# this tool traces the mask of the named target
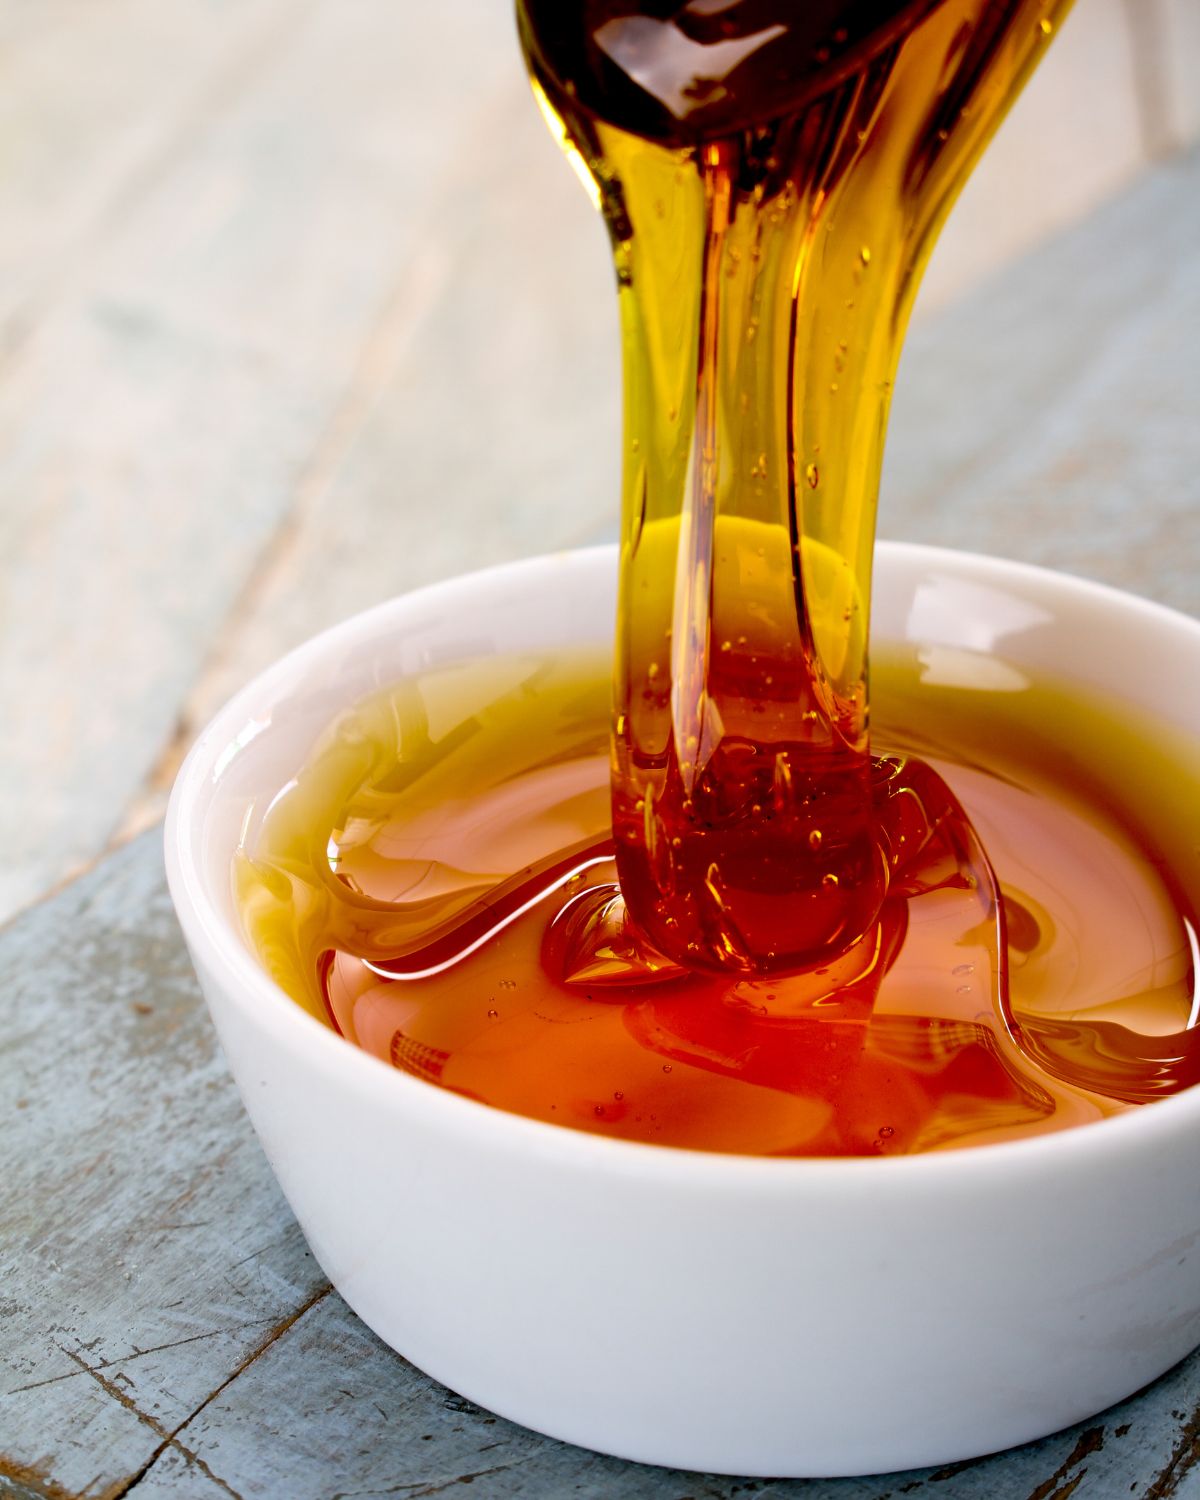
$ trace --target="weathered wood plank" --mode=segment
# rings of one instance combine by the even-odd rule
[[[71,1492],[98,1494],[139,1471],[173,1429],[325,1286],[253,1140],[196,998],[194,982],[164,891],[157,835],[133,845],[95,877],[0,934],[0,1107],[6,1151],[0,1196],[0,1469],[40,1471]]]
[[[881,509],[882,534],[1008,555],[1097,577],[1193,612],[1200,612],[1200,436],[1193,397],[1200,377],[1200,257],[1200,152],[1194,149],[1145,175],[1127,194],[1005,272],[940,318],[913,330],[898,376]]]
[[[299,640],[346,614],[436,577],[580,542],[614,516],[618,492],[619,365],[613,274],[603,228],[538,118],[522,78],[514,69],[473,152],[440,195],[438,258],[429,265],[417,319],[383,344],[374,393],[344,454],[308,491],[285,547],[258,581],[252,609],[240,618],[189,705],[186,721],[196,725],[245,677]]]
[[[454,7],[394,7],[377,0],[180,0],[167,8],[147,0],[52,0],[36,7],[0,2],[3,47],[0,290],[0,504],[0,694],[24,711],[0,726],[0,832],[12,853],[0,875],[0,912],[11,910],[89,858],[129,821],[123,816],[162,753],[210,650],[216,662],[189,709],[190,723],[254,666],[356,604],[448,570],[577,540],[614,508],[616,382],[610,281],[602,234],[541,130],[523,89],[507,4],[467,0]],[[929,278],[927,309],[1110,189],[1142,159],[1120,0],[1086,0],[1018,107],[956,213]],[[1175,63],[1194,49],[1186,23],[1171,32]]]
[[[1200,1479],[1200,1356],[1194,1356],[1141,1396],[1078,1428],[1005,1455],[950,1469],[845,1481],[746,1481],[629,1465],[551,1441],[489,1415],[433,1382],[378,1342],[327,1287],[283,1204],[216,1050],[165,893],[157,834],[128,846],[58,897],[0,931],[0,1110],[9,1124],[0,1213],[0,1497],[239,1497],[329,1500],[331,1496],[433,1495],[471,1484],[490,1500],[555,1500],[566,1494],[597,1500],[731,1500],[751,1493],[780,1500],[886,1500],[912,1494],[934,1500],[1104,1499],[1123,1493],[1154,1500],[1191,1495]],[[864,1420],[887,1392],[864,1392]]]
[[[151,0],[107,0],[102,7],[85,0],[40,0],[36,6],[7,2],[0,5],[0,219],[0,361],[24,341],[65,281],[85,267],[138,199],[175,167],[187,143],[225,96],[246,85],[296,18],[296,7],[287,0],[248,0],[235,6],[209,0],[176,0],[168,7]]]
[[[341,0],[335,5],[287,7],[293,23],[270,49],[252,88],[227,90],[178,151],[173,168],[146,185],[10,362],[0,390],[0,698],[22,708],[0,719],[0,838],[13,853],[0,873],[0,914],[98,851],[166,743],[218,623],[228,615],[313,467],[332,461],[353,371],[371,354],[370,334],[414,257],[430,254],[440,230],[428,220],[431,185],[441,184],[488,116],[491,79],[518,69],[510,14],[486,0],[423,9],[420,49],[406,44],[407,11],[376,0]],[[453,57],[453,91],[429,60]]]
[[[732,1500],[747,1493],[784,1500],[879,1500],[906,1495],[939,1500],[1002,1500],[1071,1495],[1083,1500],[1130,1494],[1143,1496],[1166,1469],[1186,1427],[1171,1412],[1195,1409],[1200,1399],[1200,1362],[1190,1361],[1145,1396],[1051,1439],[971,1465],[843,1481],[751,1481],[633,1465],[549,1440],[499,1419],[430,1381],[379,1343],[334,1296],[299,1321],[180,1433],[180,1442],[230,1488],[245,1497],[289,1495],[290,1500],[328,1500],[328,1496],[434,1495],[471,1482],[490,1500],[557,1500],[566,1494],[586,1500]],[[137,1498],[185,1493],[187,1459],[177,1451],[165,1455],[132,1492]],[[872,1399],[887,1400],[884,1392],[865,1394],[864,1422]]]

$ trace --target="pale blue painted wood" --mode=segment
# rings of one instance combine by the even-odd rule
[[[229,616],[255,549],[274,534],[298,492],[304,521],[325,537],[340,509],[347,525],[368,527],[401,484],[438,516],[421,567],[450,572],[467,537],[483,559],[588,537],[613,489],[607,434],[586,436],[615,368],[610,304],[580,301],[569,317],[529,330],[543,291],[566,296],[574,248],[532,276],[534,285],[505,298],[530,270],[496,252],[488,233],[506,215],[535,216],[561,165],[543,143],[535,176],[478,197],[509,149],[541,129],[480,22],[481,77],[506,72],[493,107],[514,133],[494,132],[462,180],[442,184],[422,220],[430,241],[409,241],[386,182],[398,139],[381,143],[371,123],[342,156],[314,161],[317,135],[291,139],[306,80],[340,52],[359,52],[380,12],[363,0],[298,31],[270,68],[266,88],[201,133],[189,177],[196,201],[171,177],[149,191],[135,221],[174,248],[171,265],[127,242],[88,270],[75,313],[53,312],[0,390],[0,432],[14,501],[0,511],[0,546],[18,538],[30,577],[58,577],[58,608],[109,630],[107,675],[89,676],[92,659],[27,632],[22,672],[45,661],[114,729],[67,749],[94,788],[97,839],[160,745],[195,676],[211,622]],[[257,1148],[210,1036],[163,888],[156,836],[136,843],[0,933],[0,1496],[286,1496],[453,1494],[782,1500],[1168,1500],[1200,1493],[1200,1360],[1082,1429],[952,1472],[836,1482],[743,1483],[621,1464],[535,1437],[470,1407],[378,1344],[323,1282]],[[967,545],[1088,571],[1200,612],[1196,329],[1200,327],[1200,165],[1194,155],[1149,175],[1131,194],[917,331],[900,378],[884,496],[882,531]],[[366,596],[348,597],[331,572],[304,600],[268,580],[260,601],[286,637],[415,578],[404,525],[379,561],[357,532]],[[387,245],[343,246],[332,228],[321,261],[341,278],[316,287],[287,262],[287,217],[298,182],[410,248],[389,266]],[[84,558],[117,543],[161,569],[163,588],[119,611],[119,592],[91,593],[83,568],[37,573],[64,525]],[[186,490],[192,505],[242,499],[236,547],[224,556],[186,505],[169,528],[150,506]],[[25,811],[59,781],[8,782],[9,844],[34,837]],[[604,274],[602,238],[581,198],[556,244],[578,248]],[[71,487],[103,474],[117,497],[109,530],[74,504]],[[485,440],[477,451],[460,450],[443,414],[457,393]],[[167,631],[170,649],[155,666],[112,643]],[[266,630],[234,631],[229,661],[284,643]],[[282,176],[265,225],[248,202],[251,184]],[[514,385],[506,349],[518,348],[544,373]],[[377,59],[374,103],[358,118],[384,120],[386,59]],[[531,456],[516,424],[542,418],[549,435]],[[499,344],[479,360],[474,334],[489,316]],[[36,588],[4,598],[34,619]],[[330,130],[347,81],[323,96]],[[191,561],[211,594],[178,582]],[[136,755],[115,729],[141,724]],[[386,196],[368,208],[351,206],[378,184]],[[102,384],[117,406],[92,411]]]
[[[10,853],[0,870],[0,918],[103,849],[173,738],[187,694],[263,560],[324,466],[337,461],[380,321],[444,227],[430,220],[483,118],[497,78],[521,82],[510,8],[491,0],[422,8],[416,45],[410,35],[411,10],[379,0],[253,0],[268,15],[252,26],[236,6],[208,0],[207,26],[226,43],[220,67],[190,42],[188,25],[138,28],[132,0],[113,8],[111,39],[90,19],[95,69],[128,43],[150,59],[129,74],[113,153],[94,189],[54,214],[61,182],[48,174],[42,238],[26,225],[38,210],[4,175],[30,169],[21,150],[0,155],[0,207],[22,226],[13,235],[31,264],[11,284],[25,294],[8,313],[8,348],[0,344],[0,703],[0,841]],[[78,129],[84,164],[95,161],[85,109],[40,111],[65,156]],[[175,131],[160,95],[140,82],[153,61],[194,106]],[[55,98],[74,47],[51,36],[44,86]],[[108,84],[94,89],[98,131],[116,111]],[[163,131],[156,149],[127,137],[139,123]]]
[[[1144,174],[1135,186],[1080,224],[1010,267],[936,319],[913,328],[898,374],[880,510],[880,534],[1011,556],[1098,578],[1200,614],[1200,431],[1196,401],[1200,370],[1200,156],[1196,148]]]
[[[0,932],[0,1116],[5,1122],[6,1169],[0,1187],[0,1497],[215,1500],[217,1496],[293,1500],[470,1492],[490,1500],[731,1500],[750,1495],[786,1500],[1108,1500],[1161,1500],[1193,1494],[1200,1475],[1200,1356],[1195,1356],[1137,1398],[1073,1430],[1008,1454],[949,1469],[844,1481],[748,1481],[646,1468],[553,1442],[488,1414],[427,1378],[387,1348],[349,1312],[314,1264],[263,1159],[217,1050],[166,895],[157,832],[134,842],[60,895]],[[864,1422],[888,1391],[864,1391]]]
[[[49,1456],[55,1484],[86,1493],[135,1472],[179,1423],[325,1284],[254,1143],[196,1000],[194,981],[163,889],[158,837],[133,845],[103,870],[0,935],[0,1117],[4,1122],[4,1170],[0,1182],[0,1453],[35,1469]]]
[[[603,234],[532,110],[519,68],[509,0],[414,6],[367,0],[0,0],[0,223],[0,699],[21,709],[0,718],[0,915],[39,895],[152,812],[179,752],[222,695],[288,645],[371,600],[444,573],[581,540],[614,523],[617,456],[616,331]],[[935,301],[1111,190],[1144,160],[1124,25],[1131,0],[1084,0],[968,189],[930,276]],[[1176,96],[1195,72],[1194,0],[1144,0],[1177,18],[1166,28]]]

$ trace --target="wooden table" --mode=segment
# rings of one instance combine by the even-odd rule
[[[657,1500],[754,1494],[820,1500],[872,1500],[927,1493],[931,1500],[1053,1500],[1130,1494],[1152,1500],[1200,1493],[1200,1357],[1187,1361],[1146,1393],[1076,1430],[1009,1454],[936,1472],[835,1482],[750,1482],[649,1470],[570,1448],[499,1421],[430,1381],[368,1333],[327,1285],[281,1198],[220,1060],[165,893],[157,830],[145,834],[0,932],[0,1109],[6,1124],[0,1239],[0,1496],[149,1496],[430,1496],[474,1484],[475,1495]],[[1129,194],[916,334],[898,401],[898,437],[889,460],[888,531],[1015,552],[1102,576],[1200,614],[1200,446],[1195,407],[1200,374],[1200,156],[1192,154],[1143,178]],[[864,1392],[864,1419],[887,1392]]]
[[[593,539],[613,524],[617,492],[617,338],[611,267],[602,228],[531,104],[515,41],[511,0],[0,0],[0,846],[0,922],[156,819],[184,748],[229,691],[292,645],[358,608],[439,576]],[[1200,135],[1200,4],[1195,0],[1081,0],[967,187],[936,252],[917,306],[918,324],[1021,251],[1074,222],[1163,155]],[[1009,364],[995,364],[980,418],[1025,380],[1024,330],[1037,363],[1040,308],[1059,292],[1031,281],[1014,286],[1002,332]],[[884,514],[895,535],[913,526],[899,469]],[[976,419],[964,430],[989,463],[1003,429]],[[951,481],[935,434],[929,467]],[[903,410],[893,426],[898,450],[911,437]]]
[[[1052,1500],[1200,1495],[1200,1357],[1193,1357],[1137,1398],[1076,1429],[1012,1453],[936,1471],[849,1481],[743,1481],[635,1467],[555,1443],[496,1419],[429,1380],[369,1334],[329,1287],[278,1192],[218,1054],[164,890],[158,830],[150,830],[0,929],[0,1108],[5,1125],[0,1201],[0,1497],[280,1496],[287,1500],[450,1494],[654,1500],[755,1495],[811,1500]],[[438,307],[439,371],[471,367],[470,392],[506,382],[505,348],[477,355],[478,285],[455,316],[442,260],[413,251],[410,274],[361,343],[368,248],[331,239],[324,260],[341,268],[328,293],[298,286],[296,264],[279,264],[288,233],[249,216],[234,237],[242,268],[256,256],[257,298],[228,301],[219,244],[181,302],[177,266],[130,242],[88,265],[48,262],[26,306],[47,308],[51,331],[0,394],[0,440],[37,471],[41,503],[72,506],[46,458],[17,444],[18,418],[65,380],[83,446],[102,447],[118,411],[125,444],[148,448],[122,481],[146,487],[145,537],[126,513],[133,570],[164,569],[158,595],[132,594],[119,631],[155,629],[150,682],[81,646],[69,662],[88,714],[101,714],[107,693],[137,735],[75,757],[99,790],[77,857],[91,860],[157,757],[166,782],[175,757],[161,743],[181,715],[180,744],[233,678],[352,603],[321,561],[358,548],[364,601],[413,579],[411,559],[363,551],[379,495],[400,484],[438,493],[437,451],[422,440],[435,411],[411,358],[433,347],[426,308]],[[882,514],[883,534],[1005,553],[1103,578],[1200,615],[1200,158],[1193,151],[1140,175],[1130,190],[915,329],[898,384]],[[592,420],[611,411],[611,350],[596,344],[606,316],[581,305],[571,321],[544,326],[520,357],[543,374],[524,400],[555,419],[534,464],[524,461],[511,405],[493,404],[478,449],[447,455],[446,514],[458,530],[480,524],[473,561],[602,536],[614,474]],[[127,121],[120,180],[179,257],[229,209],[232,163],[247,154],[355,211],[354,235],[371,231],[364,194],[383,234],[407,188],[391,179],[408,144],[386,135],[387,59],[378,64],[379,183],[321,162],[318,126],[297,155],[294,45],[249,113],[232,120],[182,201],[164,165]],[[537,213],[534,188],[518,186],[464,213],[444,175],[437,205],[457,266],[485,267],[488,245],[477,238],[499,215]],[[242,69],[263,68],[302,8],[248,0],[238,14]],[[176,482],[200,506],[232,486],[239,503],[223,539],[185,506],[172,531],[157,516]],[[194,22],[192,71],[212,63],[204,105],[236,93],[237,69],[216,66],[198,5],[180,5]],[[308,6],[310,68],[365,11]],[[164,370],[194,380],[199,408],[188,428],[157,397]],[[434,537],[413,548],[423,575],[452,571],[457,555]],[[85,611],[92,602],[83,546],[60,580]],[[201,103],[191,99],[163,153],[192,150]],[[477,99],[493,65],[483,49],[464,62],[463,85]],[[36,777],[4,788],[9,811],[50,792]],[[500,452],[496,473],[526,480],[501,508],[487,457]],[[116,408],[87,402],[114,369],[122,393]],[[63,285],[87,289],[70,318],[53,308]],[[588,503],[563,511],[562,487],[574,473]],[[193,595],[180,587],[190,555],[206,584]],[[307,556],[303,598],[280,581]],[[154,30],[152,6],[120,2]],[[864,1422],[887,1391],[864,1391]],[[568,308],[567,282],[540,291]],[[492,136],[478,147],[498,161],[504,143]],[[90,87],[120,94],[102,68]],[[572,360],[570,403],[557,385]],[[486,263],[500,283],[517,267]],[[9,353],[25,324],[7,322]],[[203,644],[223,620],[215,654]]]

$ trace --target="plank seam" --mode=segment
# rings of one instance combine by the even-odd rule
[[[78,1379],[80,1375],[109,1369],[119,1365],[124,1366],[146,1356],[225,1335],[243,1332],[270,1322],[271,1318],[259,1318],[243,1324],[219,1328],[143,1349],[135,1346],[131,1353],[102,1361],[96,1366],[83,1365],[78,1369],[9,1389],[2,1394],[10,1397],[69,1380]]]
[[[97,866],[121,846],[115,843],[99,850],[86,860],[72,866],[70,870],[44,891],[38,893],[25,903],[0,917],[0,938],[4,935],[8,930],[39,909],[53,902],[79,881],[93,872]],[[128,839],[120,842],[132,842],[141,834],[135,833]]]
[[[11,1496],[18,1500],[78,1500],[70,1491],[48,1478],[42,1465],[20,1463],[4,1455],[0,1455],[0,1482],[4,1487],[0,1489],[0,1496]]]
[[[1086,1466],[1079,1467],[1087,1457],[1098,1452],[1104,1447],[1106,1427],[1103,1424],[1084,1430],[1071,1451],[1050,1477],[1032,1491],[1027,1500],[1066,1500],[1078,1487],[1087,1471]],[[1069,1478],[1071,1470],[1077,1468],[1079,1472]]]
[[[235,647],[242,625],[254,616],[286,564],[319,497],[330,487],[405,359],[411,340],[442,289],[449,283],[456,246],[438,243],[429,229],[379,300],[378,308],[343,385],[306,459],[300,464],[292,486],[292,504],[247,571],[244,584],[214,635],[213,644],[180,711],[175,729],[142,784],[142,791],[123,810],[105,846],[109,851],[137,832],[156,798],[166,793],[198,729],[196,704],[204,698],[206,682],[219,672]],[[459,186],[456,173],[448,174],[441,193],[424,212],[429,226],[440,222],[443,200],[452,200]],[[507,97],[508,83],[480,103],[470,122],[477,127],[488,119],[496,96]]]
[[[243,623],[253,616],[294,547],[315,498],[327,488],[367,423],[427,304],[446,276],[431,250],[426,249],[407,264],[398,286],[393,286],[347,382],[307,460],[302,465],[294,484],[292,505],[249,568],[241,590],[220,627],[190,696],[193,700],[209,675],[218,670],[232,649]],[[139,804],[167,790],[198,730],[194,708],[185,700],[174,731],[143,784],[142,795],[125,811],[106,844],[106,852],[120,845],[124,829],[136,826]]]
[[[238,1492],[210,1468],[202,1458],[178,1439],[190,1424],[280,1338],[332,1292],[333,1286],[328,1282],[285,1318],[273,1326],[267,1337],[248,1354],[229,1375],[174,1428],[168,1429],[136,1405],[128,1395],[78,1355],[60,1345],[64,1353],[95,1379],[107,1393],[159,1436],[161,1441],[137,1471],[104,1491],[99,1500],[122,1500],[136,1488],[165,1453],[173,1449],[189,1464],[197,1468],[233,1500],[243,1500]]]

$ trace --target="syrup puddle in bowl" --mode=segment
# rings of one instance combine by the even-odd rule
[[[887,898],[868,936],[840,955],[797,975],[748,975],[687,970],[653,949],[628,919],[617,887],[609,792],[610,661],[599,652],[501,658],[410,679],[343,714],[253,830],[235,865],[236,897],[255,951],[282,989],[353,1042],[412,1075],[503,1109],[616,1138],[761,1155],[880,1155],[990,1142],[1077,1125],[1184,1088],[1200,1077],[1200,1031],[1194,1030],[1195,912],[1183,889],[1200,889],[1200,858],[1178,809],[1200,798],[1195,748],[1158,726],[1132,726],[1119,710],[985,656],[893,649],[875,663],[875,738],[898,858]]]

